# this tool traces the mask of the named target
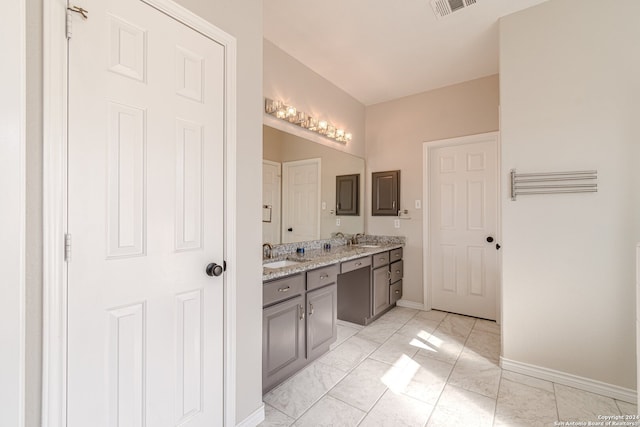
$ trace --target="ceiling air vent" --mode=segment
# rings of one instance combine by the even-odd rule
[[[431,5],[438,19],[440,19],[449,15],[464,8],[475,4],[478,0],[431,0]]]

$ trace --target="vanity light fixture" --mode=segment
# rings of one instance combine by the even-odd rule
[[[339,129],[325,120],[320,120],[305,113],[297,110],[295,106],[286,105],[281,101],[265,98],[265,112],[278,118],[312,131],[339,142],[347,143],[352,140],[352,134],[341,128]]]

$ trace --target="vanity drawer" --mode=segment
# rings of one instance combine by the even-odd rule
[[[341,265],[341,273],[345,273],[365,267],[371,265],[371,256],[359,258],[350,261],[342,262]]]
[[[391,304],[395,304],[398,300],[402,298],[402,280],[398,281],[399,282],[393,283],[390,287],[390,302]]]
[[[339,268],[337,264],[329,266],[306,272],[307,280],[307,289],[308,291],[322,287],[336,282]]]
[[[391,275],[390,282],[393,283],[397,282],[398,280],[402,279],[403,275],[403,261],[401,260],[397,261],[390,264],[390,271]]]
[[[272,281],[263,284],[263,307],[270,305],[274,303],[288,299],[304,292],[305,279],[303,274],[298,274],[294,275]]]
[[[403,256],[403,248],[398,248],[390,251],[390,262],[401,260]]]
[[[389,252],[384,252],[376,254],[372,255],[373,261],[373,267],[374,269],[381,266],[387,265],[389,262]]]

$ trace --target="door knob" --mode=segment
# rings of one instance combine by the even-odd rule
[[[292,232],[293,231],[293,227],[292,229],[291,227],[287,229],[287,231]]]
[[[206,274],[211,277],[216,276],[216,277],[221,275],[224,271],[224,267],[215,263],[211,263],[207,265],[206,270]]]
[[[492,243],[494,240],[495,239],[491,236],[488,236],[486,239],[487,242]]]

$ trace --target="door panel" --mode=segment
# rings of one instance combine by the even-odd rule
[[[321,163],[320,159],[309,159],[295,162],[286,162],[282,164],[283,178],[283,208],[282,212],[283,218],[283,224],[282,239],[283,243],[306,241],[320,239],[320,183]]]
[[[307,293],[307,359],[312,360],[320,355],[325,353],[329,345],[335,341],[337,332],[337,285],[335,284]]]
[[[87,0],[82,6],[91,11],[91,19],[74,21],[74,33],[69,45],[69,92],[68,229],[73,238],[73,256],[68,268],[68,426],[213,426],[222,424],[223,324],[223,277],[207,277],[204,269],[209,262],[223,262],[224,50],[221,45],[138,0]]]
[[[430,252],[432,308],[490,319],[496,319],[497,305],[496,293],[498,279],[497,262],[498,258],[495,245],[485,241],[488,236],[497,237],[497,141],[492,137],[485,141],[440,147],[430,149],[429,185],[430,189]]]

